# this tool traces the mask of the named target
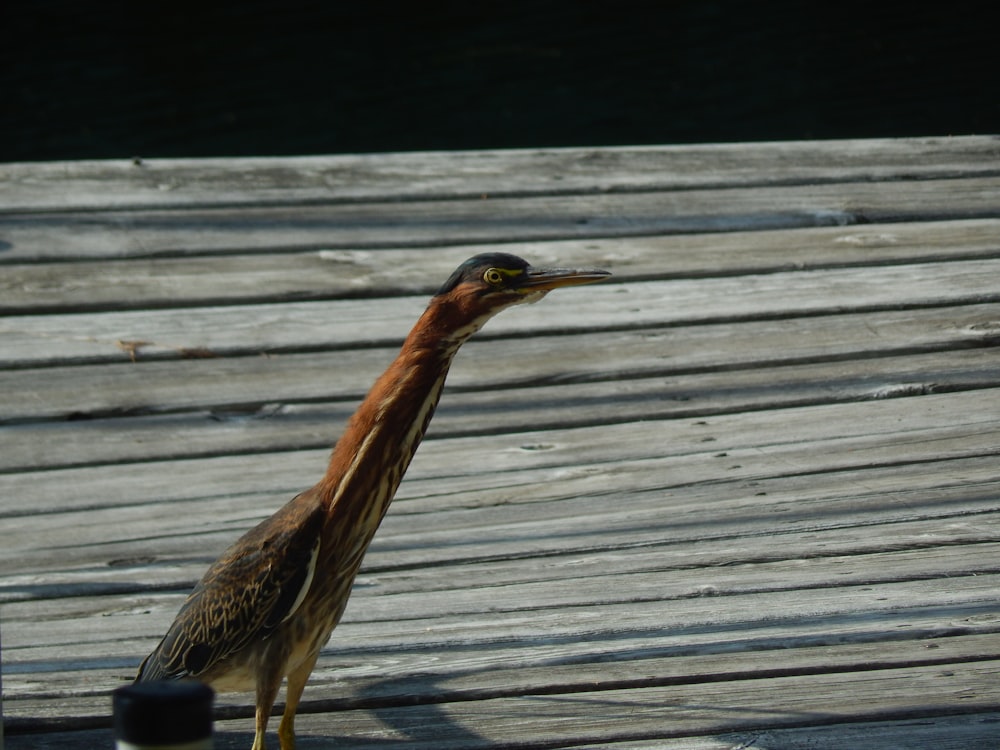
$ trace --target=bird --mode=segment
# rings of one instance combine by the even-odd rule
[[[497,313],[516,304],[536,302],[553,289],[605,280],[611,273],[597,269],[534,268],[522,258],[506,253],[484,253],[463,261],[434,295],[405,340],[395,359],[373,385],[336,441],[323,477],[237,540],[211,565],[186,599],[164,637],[140,665],[135,681],[196,679],[220,691],[255,692],[255,733],[252,750],[264,750],[268,721],[282,683],[286,678],[286,703],[278,729],[281,750],[294,750],[294,722],[301,696],[321,650],[341,619],[363,558],[430,423],[454,357],[461,345]]]

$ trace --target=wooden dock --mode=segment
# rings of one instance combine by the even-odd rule
[[[436,419],[366,560],[344,621],[321,656],[297,720],[301,748],[553,748],[599,746],[621,750],[996,749],[1000,735],[1000,138],[960,138],[218,160],[0,164],[0,580],[3,706],[6,748],[111,748],[109,691],[129,680],[205,567],[231,540],[317,479],[344,420],[394,353],[432,291],[462,259],[489,248],[514,252],[537,264],[607,267],[612,282],[564,291],[496,318],[460,352]],[[225,694],[217,701],[216,748],[250,747],[252,697]]]

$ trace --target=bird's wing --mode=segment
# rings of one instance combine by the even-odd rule
[[[186,600],[165,637],[140,667],[138,679],[145,680],[199,676],[221,660],[237,652],[255,638],[264,638],[298,608],[311,583],[316,562],[325,512],[309,491],[298,496],[231,546],[209,569]]]

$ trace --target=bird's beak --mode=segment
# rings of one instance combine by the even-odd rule
[[[520,291],[529,292],[547,291],[561,287],[594,283],[605,279],[611,276],[610,272],[598,269],[541,269],[528,267],[525,277],[518,280],[517,286]]]

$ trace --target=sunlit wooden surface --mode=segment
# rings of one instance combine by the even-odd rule
[[[306,691],[298,722],[300,747],[552,748],[591,745],[678,750],[822,748],[996,748],[1000,730],[1000,139],[966,138],[255,159],[0,165],[0,615],[6,748],[110,748],[110,691],[129,680],[205,567],[234,538],[317,478],[342,425],[444,277],[467,256],[493,248],[519,254],[539,265],[600,266],[615,273],[611,283],[559,292],[493,320],[459,355],[437,416],[365,563],[344,621],[328,644]],[[219,695],[216,748],[250,747],[252,697]]]

